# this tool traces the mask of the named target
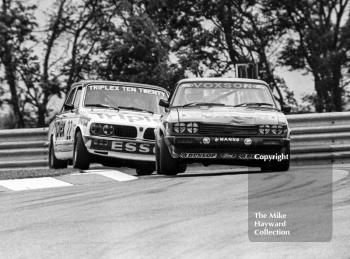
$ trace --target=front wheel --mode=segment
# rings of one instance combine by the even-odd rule
[[[89,168],[90,164],[90,156],[85,146],[81,132],[77,132],[75,137],[75,141],[73,153],[73,167],[76,168],[83,170],[85,170]]]
[[[147,175],[151,175],[155,169],[155,165],[153,163],[149,163],[147,164],[143,164],[139,165],[136,169],[136,174],[140,176]]]
[[[61,160],[57,159],[55,154],[53,141],[51,139],[49,147],[49,168],[54,169],[62,169],[67,168],[68,164],[68,161],[66,160]]]
[[[288,160],[290,159],[279,162],[275,161],[269,162],[264,163],[261,167],[261,171],[265,172],[266,171],[277,172],[288,171],[290,166],[290,161]]]
[[[168,175],[176,175],[185,171],[186,169],[186,165],[182,164],[180,164],[178,160],[171,157],[169,150],[165,143],[164,139],[162,138],[161,140],[160,147],[158,147],[156,142],[156,168],[157,174]]]

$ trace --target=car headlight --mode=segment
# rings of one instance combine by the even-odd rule
[[[277,127],[279,126],[275,125],[271,125],[271,128],[270,129],[272,134],[275,135],[277,134]]]
[[[104,124],[102,128],[103,134],[108,136],[113,135],[114,131],[114,127],[112,125]]]
[[[92,123],[90,127],[90,131],[92,135],[98,135],[102,134],[102,125],[98,123]]]
[[[260,125],[259,128],[259,134],[260,134],[264,135],[269,134],[270,130],[270,125]]]
[[[173,129],[175,133],[184,133],[186,129],[186,124],[184,123],[177,123],[173,124]]]
[[[286,134],[288,130],[288,129],[286,125],[259,125],[259,134],[262,135],[276,135],[280,136]]]
[[[199,127],[198,123],[192,122],[186,124],[186,128],[189,133],[194,134],[198,133],[199,129]]]

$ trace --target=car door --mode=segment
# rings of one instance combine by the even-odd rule
[[[60,159],[69,159],[70,153],[72,148],[71,147],[70,130],[71,124],[70,119],[74,106],[74,100],[77,89],[77,87],[73,86],[67,95],[67,97],[61,112],[58,116],[57,114],[55,121],[56,125],[56,142],[55,140],[56,151],[59,155]]]
[[[65,128],[66,142],[68,153],[69,158],[73,158],[73,153],[75,137],[75,130],[77,126],[80,116],[80,104],[82,93],[82,87],[81,85],[77,85],[72,105],[72,109],[67,112],[66,115],[63,119],[64,122],[65,120]]]

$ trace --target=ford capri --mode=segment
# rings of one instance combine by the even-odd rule
[[[286,118],[283,112],[290,112],[290,107],[286,105],[279,107],[267,83],[260,80],[236,78],[195,78],[180,80],[170,100],[162,99],[159,104],[167,109],[167,113],[161,118],[155,131],[156,139],[156,169],[158,174],[173,175],[184,172],[188,163],[200,163],[206,166],[213,164],[242,165],[259,167],[264,171],[285,171],[289,169],[290,149],[290,129]]]

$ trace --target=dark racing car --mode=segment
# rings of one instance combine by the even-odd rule
[[[279,108],[268,85],[264,81],[238,78],[195,78],[182,80],[178,84],[174,93],[170,100],[160,100],[159,104],[167,109],[167,114],[163,116],[155,131],[156,137],[156,168],[158,174],[173,175],[184,172],[187,164],[196,162],[204,165],[219,164],[257,166],[263,170],[278,171],[285,171],[289,170],[290,142],[290,131],[287,120],[282,111],[289,112],[291,107],[285,106]]]

